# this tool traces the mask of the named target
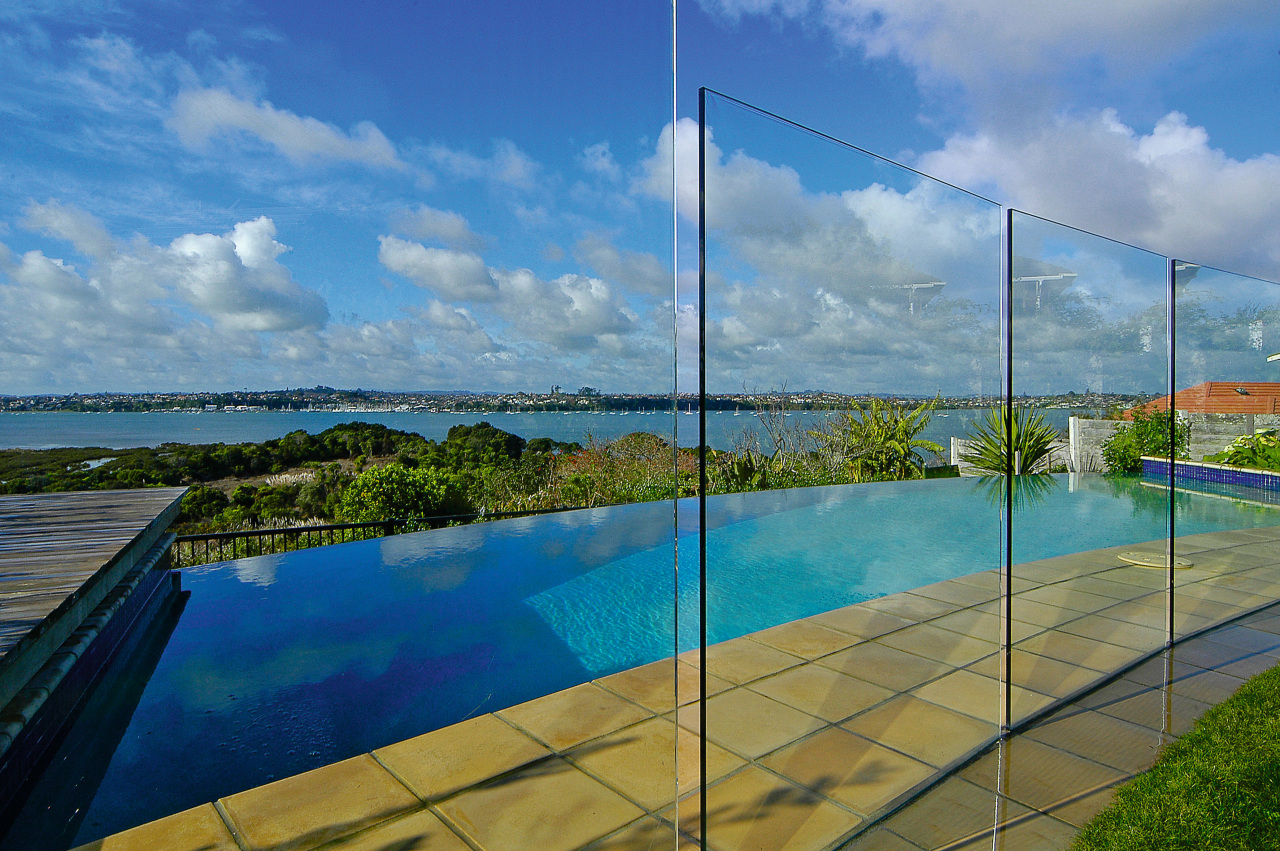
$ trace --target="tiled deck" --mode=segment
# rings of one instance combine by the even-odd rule
[[[998,734],[1000,605],[997,573],[979,573],[790,623],[708,649],[708,847],[719,849],[923,849],[991,847],[994,827],[1001,826],[997,848],[1062,848],[1082,822],[1107,803],[1110,787],[1150,765],[1161,745],[1250,676],[1280,659],[1280,616],[1252,613],[1280,599],[1279,528],[1180,537],[1177,552],[1196,566],[1177,571],[1180,635],[1238,621],[1135,667],[1102,689],[1088,691],[1162,646],[1165,616],[1164,571],[1123,564],[1117,554],[1137,550],[1163,552],[1163,542],[1096,551],[1021,565],[1015,569],[1011,700],[1015,725],[1049,714],[987,754]],[[590,849],[594,851],[694,847],[702,804],[698,781],[697,653],[602,679],[199,807],[84,847],[111,851],[247,849]],[[679,817],[672,780],[678,769]],[[678,676],[681,707],[672,698]]]

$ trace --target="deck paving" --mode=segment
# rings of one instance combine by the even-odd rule
[[[1120,563],[1119,552],[1163,551],[1163,541],[1042,560],[1015,568],[1010,695],[1015,735],[999,739],[1001,606],[998,574],[983,572],[827,613],[717,645],[707,650],[707,780],[704,803],[698,767],[697,652],[626,671],[237,795],[83,846],[86,851],[194,851],[198,849],[432,849],[633,851],[698,847],[701,813],[706,807],[707,848],[887,851],[976,848],[1061,849],[1108,800],[1115,786],[1147,767],[1210,706],[1227,698],[1247,677],[1280,663],[1280,528],[1179,537],[1177,553],[1197,564],[1178,573],[1179,636],[1203,631],[1164,651],[1163,571]]]

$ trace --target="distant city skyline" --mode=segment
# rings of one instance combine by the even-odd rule
[[[0,184],[0,394],[259,386],[435,387],[495,391],[584,384],[610,392],[669,392],[672,372],[672,278],[679,274],[679,347],[693,347],[696,88],[708,85],[1002,202],[1155,251],[1280,280],[1280,121],[1273,104],[1280,73],[1280,10],[1268,3],[1206,3],[1173,10],[1147,3],[1015,4],[973,0],[679,0],[673,117],[670,4],[648,2],[372,4],[300,3],[21,0],[0,10]],[[721,174],[773,180],[790,164],[766,151],[739,153],[712,126]],[[893,230],[881,218],[911,190],[889,187],[880,195],[862,193],[840,226],[866,225],[887,246]],[[773,276],[741,216],[736,261],[744,275]],[[840,186],[812,184],[806,173],[789,197],[821,214]],[[751,360],[759,337],[729,335],[735,359]],[[777,198],[778,184],[742,184],[743,198]],[[730,315],[758,331],[776,316]],[[834,352],[853,338],[828,338]]]

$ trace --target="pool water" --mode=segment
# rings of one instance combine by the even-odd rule
[[[2,847],[65,849],[161,816],[671,654],[676,644],[675,610],[680,607],[680,649],[697,646],[698,577],[696,500],[595,509],[438,530],[183,570],[184,599],[148,682],[138,684],[136,708],[121,715],[118,747],[102,757],[100,784],[80,784],[79,798],[23,814]],[[708,634],[713,642],[860,601],[1001,565],[1001,524],[988,486],[973,478],[760,492],[708,499]],[[1014,563],[1164,537],[1167,522],[1164,495],[1133,482],[1059,476],[1014,516]],[[1280,524],[1280,513],[1225,500],[1178,495],[1177,534]],[[673,569],[675,511],[679,510],[679,579]],[[55,763],[84,759],[81,751],[55,756]],[[78,726],[100,724],[102,718],[82,717]],[[61,837],[40,845],[31,837]]]

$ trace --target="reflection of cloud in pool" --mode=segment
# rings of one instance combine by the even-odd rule
[[[379,543],[379,553],[384,567],[397,568],[403,575],[411,578],[415,587],[427,592],[453,590],[462,586],[476,568],[484,566],[485,560],[482,554],[484,543],[480,525],[466,529],[450,529],[448,537],[441,537],[437,531],[428,531],[383,537]]]
[[[278,554],[243,559],[232,562],[232,567],[237,578],[242,582],[262,587],[268,587],[275,583],[277,570],[283,560],[283,555]]]
[[[231,694],[241,700],[262,698],[278,690],[304,684],[316,684],[338,675],[354,673],[367,681],[375,679],[386,672],[405,636],[396,630],[378,635],[361,634],[358,638],[325,643],[312,637],[304,643],[275,647],[275,652],[261,655],[240,654],[238,658],[204,657],[202,664],[187,664],[176,676],[189,706],[204,706],[211,702],[219,703]]]

